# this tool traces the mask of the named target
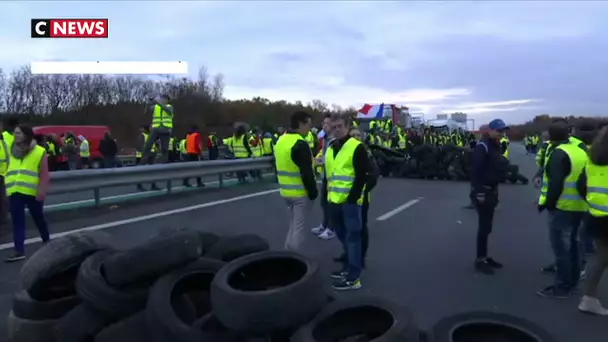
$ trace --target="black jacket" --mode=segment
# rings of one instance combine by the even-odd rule
[[[500,181],[501,175],[500,167],[501,153],[501,147],[499,142],[491,139],[485,139],[478,142],[473,150],[472,158],[471,179],[471,188],[474,193],[484,193],[488,187],[493,188],[497,187]]]
[[[302,181],[308,195],[309,199],[313,200],[318,197],[318,191],[313,169],[313,158],[312,153],[308,144],[305,140],[298,140],[291,150],[291,156],[292,160],[299,168]]]
[[[110,137],[104,137],[101,141],[99,146],[99,150],[101,154],[105,157],[114,157],[116,156],[118,152],[118,148],[115,140]]]

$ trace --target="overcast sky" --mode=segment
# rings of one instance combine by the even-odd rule
[[[511,123],[524,122],[543,112],[558,115],[608,115],[608,2],[560,1],[417,2],[283,1],[254,2],[160,1],[52,2],[2,1],[0,5],[0,66],[6,70],[37,60],[180,60],[188,62],[194,76],[198,66],[206,66],[210,73],[224,73],[226,83],[225,96],[231,98],[266,97],[273,100],[306,101],[316,99],[345,106],[359,107],[365,103],[393,103],[407,105],[414,111],[424,111],[428,115],[461,110],[481,121],[500,117]],[[30,18],[89,17],[110,19],[110,39],[30,39]]]

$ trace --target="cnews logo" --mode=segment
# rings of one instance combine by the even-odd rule
[[[108,38],[109,34],[109,19],[67,19],[31,19],[31,38]]]

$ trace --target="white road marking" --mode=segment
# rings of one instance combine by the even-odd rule
[[[384,221],[389,219],[402,211],[407,209],[411,207],[419,202],[424,198],[420,197],[419,198],[411,200],[396,208],[380,216],[375,220],[380,221]]]
[[[51,235],[51,239],[59,238],[65,236],[80,232],[101,230],[128,224],[135,223],[157,218],[196,210],[219,205],[270,194],[278,192],[280,189],[273,189],[271,190],[263,191],[216,201],[204,203],[192,206],[165,211],[152,214],[129,218],[127,219],[100,224],[59,233],[53,234]],[[25,240],[25,245],[41,242],[41,238],[38,237],[34,238],[29,238]],[[0,244],[0,251],[13,248],[13,243]]]

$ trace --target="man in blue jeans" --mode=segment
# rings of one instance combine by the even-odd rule
[[[328,206],[330,218],[330,225],[334,230],[343,247],[346,259],[342,269],[331,274],[335,281],[332,287],[337,290],[353,290],[361,288],[360,276],[363,266],[362,243],[362,207],[364,190],[369,172],[369,164],[367,151],[360,141],[349,136],[349,131],[352,126],[352,121],[348,116],[337,115],[331,117],[331,127],[335,140],[326,152],[325,157],[325,177],[323,186],[327,189]]]
[[[538,295],[549,298],[568,298],[578,285],[581,272],[580,238],[579,240],[580,228],[587,211],[587,205],[585,201],[578,193],[576,185],[583,172],[588,159],[585,145],[571,142],[568,137],[569,129],[567,124],[563,122],[558,122],[551,125],[549,129],[551,144],[555,147],[552,153],[546,159],[538,207],[539,213],[546,209],[549,213],[549,224],[550,242],[555,258],[555,278],[553,284],[537,291]]]

